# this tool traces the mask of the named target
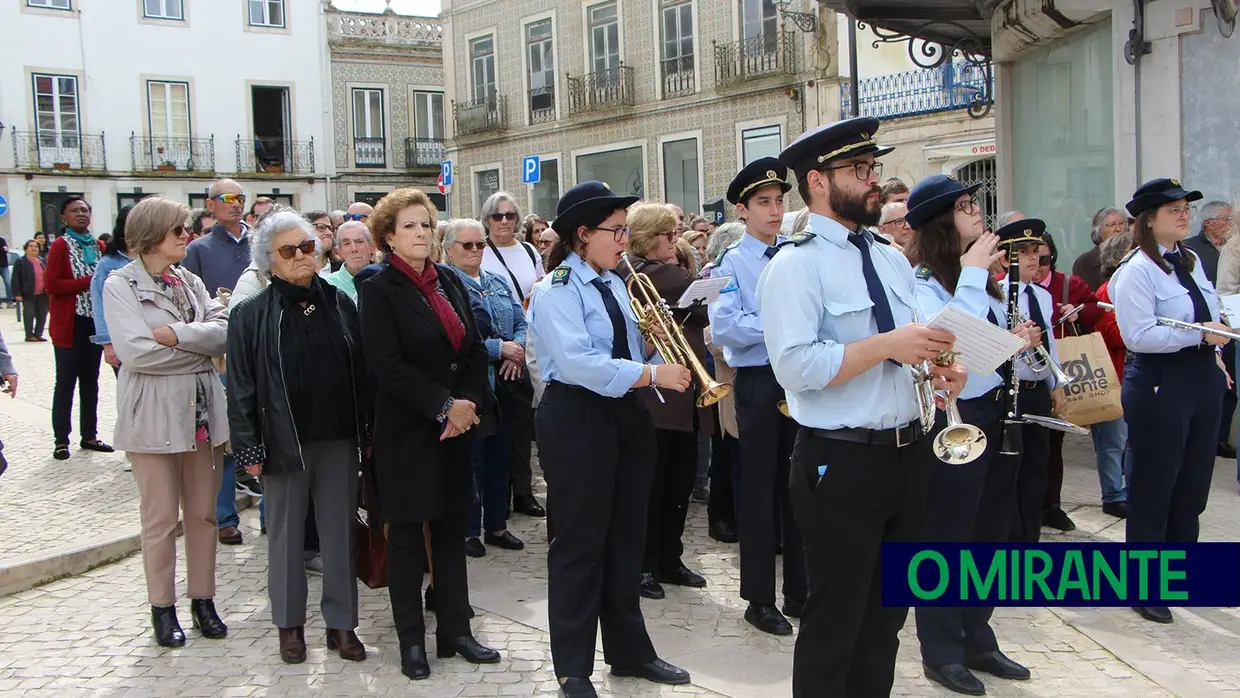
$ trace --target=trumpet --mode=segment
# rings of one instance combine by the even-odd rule
[[[1064,372],[1051,356],[1044,345],[1040,345],[1031,349],[1024,350],[1021,355],[1022,360],[1034,371],[1040,373],[1048,368],[1055,377],[1056,385],[1063,386],[1076,379]],[[1017,309],[1016,318],[1018,323],[1027,322],[1027,317]]]
[[[688,367],[702,390],[695,403],[699,407],[706,407],[714,404],[731,393],[731,384],[715,382],[704,367],[676,321],[669,306],[659,293],[650,278],[633,267],[626,254],[621,254],[621,261],[630,273],[626,283],[632,309],[637,319],[639,329],[645,338],[652,343],[664,361],[669,364],[677,364]]]
[[[1169,327],[1180,330],[1201,332],[1207,334],[1224,337],[1230,340],[1240,340],[1240,333],[1231,332],[1207,326],[1201,324],[1162,317],[1156,317],[1156,324]],[[1115,308],[1112,304],[1101,302],[1097,302],[1098,307],[1108,311],[1114,312]]]
[[[947,417],[947,426],[935,436],[932,446],[937,458],[950,465],[963,465],[974,461],[984,453],[988,438],[980,428],[963,422],[959,414],[956,397],[952,396],[946,400],[945,412]],[[924,429],[928,431],[933,427],[936,409],[931,360],[927,360],[913,369],[921,421]],[[941,353],[933,360],[933,364],[942,367],[953,365],[958,352],[950,350]]]

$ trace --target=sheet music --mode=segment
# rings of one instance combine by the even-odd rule
[[[1220,296],[1219,299],[1222,313],[1226,316],[1225,322],[1234,329],[1240,329],[1240,294],[1232,294],[1234,295]]]
[[[681,296],[677,303],[676,308],[687,308],[698,302],[708,305],[718,299],[721,291],[731,283],[732,277],[728,276],[704,278],[694,281]]]
[[[956,337],[955,351],[959,353],[957,360],[969,373],[984,374],[992,373],[1024,347],[1024,341],[1002,328],[984,319],[968,313],[952,305],[947,305],[926,323],[928,327],[950,333]]]

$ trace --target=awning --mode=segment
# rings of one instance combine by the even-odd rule
[[[827,8],[846,14],[867,25],[875,27],[885,34],[896,33],[940,43],[948,47],[958,47],[964,50],[977,50],[989,57],[991,41],[990,18],[993,10],[1005,0],[820,0]]]
[[[993,156],[997,153],[996,139],[992,138],[972,141],[923,146],[924,154],[928,162],[938,162],[952,160],[978,158]]]

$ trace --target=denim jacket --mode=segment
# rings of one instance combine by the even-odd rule
[[[527,331],[527,323],[521,303],[513,296],[510,286],[503,278],[491,272],[480,270],[480,280],[475,280],[458,268],[453,267],[466,286],[475,315],[485,314],[487,323],[482,316],[478,318],[480,332],[486,337],[484,341],[491,363],[490,380],[494,389],[495,363],[501,360],[501,346],[503,341],[513,341],[525,348]],[[489,323],[489,331],[484,329]]]

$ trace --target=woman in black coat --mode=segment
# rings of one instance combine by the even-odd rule
[[[440,659],[458,654],[471,663],[498,663],[500,654],[477,643],[470,629],[465,554],[466,524],[472,496],[471,439],[494,421],[495,400],[488,383],[488,356],[461,281],[449,267],[437,265],[430,260],[437,210],[423,191],[402,188],[382,198],[368,222],[376,244],[387,253],[387,265],[359,287],[363,348],[376,388],[373,450],[383,520],[390,525],[388,536],[389,589],[400,646],[402,672],[413,680],[429,677],[420,586],[425,569],[423,523],[429,523],[435,580],[436,644]]]

